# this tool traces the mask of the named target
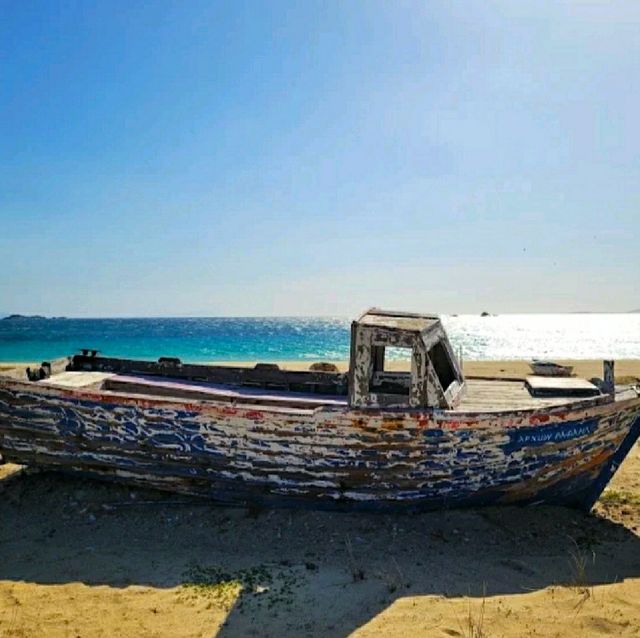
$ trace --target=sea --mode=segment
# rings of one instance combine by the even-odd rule
[[[199,318],[94,318],[0,319],[0,361],[25,362],[48,360],[76,353],[81,348],[97,349],[106,356],[154,360],[161,356],[179,357],[182,361],[197,362],[215,361],[346,360],[349,356],[350,319],[337,317],[203,317]],[[495,316],[459,315],[443,315],[442,319],[455,351],[466,360],[571,359],[640,358],[640,313],[620,314],[507,314]],[[390,350],[389,358],[403,359],[407,352]]]

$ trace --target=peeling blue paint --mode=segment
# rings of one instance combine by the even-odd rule
[[[375,411],[362,427],[363,411],[356,420],[348,413],[323,410],[296,416],[264,412],[265,418],[255,419],[255,409],[246,417],[242,410],[217,409],[209,405],[197,411],[159,402],[157,406],[80,399],[50,390],[44,394],[22,384],[14,389],[0,385],[0,451],[8,459],[180,491],[206,495],[224,502],[252,501],[265,504],[375,510],[424,509],[505,502],[548,502],[590,507],[595,492],[602,489],[640,431],[640,401],[599,406],[557,417],[552,410],[540,411],[550,422],[531,426],[531,414],[508,413],[450,427],[446,412],[420,414],[420,427],[413,412],[394,412],[393,420],[402,430],[385,430],[384,414]]]

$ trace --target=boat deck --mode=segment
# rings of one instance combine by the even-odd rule
[[[81,390],[86,389],[104,391],[110,395],[128,395],[186,400],[228,402],[237,405],[257,405],[292,409],[313,410],[320,408],[345,407],[348,401],[346,396],[295,393],[274,389],[268,389],[184,380],[168,377],[117,374],[92,371],[71,371],[60,373],[37,383],[58,387]],[[561,396],[557,397],[533,397],[524,380],[479,379],[475,378],[466,380],[466,392],[455,412],[496,412],[533,409],[572,404],[584,400],[584,397]],[[606,399],[599,396],[597,400]]]

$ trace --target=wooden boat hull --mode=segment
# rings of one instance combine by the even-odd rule
[[[481,414],[439,410],[359,410],[339,407],[304,410],[277,408],[235,407],[230,404],[119,396],[103,391],[85,392],[81,397],[74,391],[10,380],[0,380],[0,452],[6,460],[150,487],[205,496],[224,503],[375,511],[420,510],[505,503],[549,503],[590,509],[640,434],[640,398],[632,391],[626,399],[597,405],[593,401],[533,410]]]

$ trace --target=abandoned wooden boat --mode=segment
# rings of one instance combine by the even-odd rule
[[[91,350],[28,372],[15,370],[0,378],[0,453],[5,460],[157,488],[207,496],[224,503],[382,511],[415,510],[503,503],[552,503],[590,509],[640,434],[640,389],[631,387],[614,387],[611,364],[600,388],[583,379],[531,377],[523,380],[465,378],[437,316],[387,312],[373,308],[352,324],[349,373],[322,370],[294,373],[266,363],[252,369],[190,364],[166,357],[155,362],[108,358]],[[385,371],[386,348],[405,348],[411,355],[411,372]]]

